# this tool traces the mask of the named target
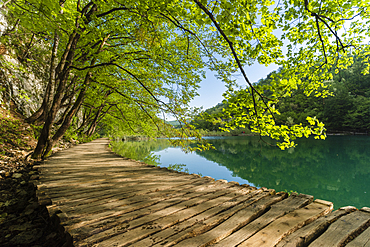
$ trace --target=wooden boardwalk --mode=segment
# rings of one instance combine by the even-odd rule
[[[285,193],[263,188],[259,189],[234,182],[230,182],[170,171],[164,168],[152,167],[143,163],[123,158],[108,150],[108,139],[99,139],[90,143],[82,144],[58,153],[40,165],[41,175],[38,184],[38,191],[40,201],[50,198],[52,202],[48,207],[50,214],[57,213],[66,229],[73,237],[75,246],[133,246],[137,247],[160,246],[269,246],[324,246],[353,246],[370,247],[370,208],[357,209],[353,207],[347,207],[331,212],[333,208],[332,203],[301,194],[289,196]]]

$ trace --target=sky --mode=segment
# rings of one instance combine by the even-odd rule
[[[198,95],[188,104],[192,107],[196,107],[198,108],[203,107],[203,110],[213,107],[222,102],[223,98],[222,94],[226,91],[225,85],[222,81],[217,79],[212,71],[206,70],[206,79],[203,79],[198,90],[199,97]],[[278,69],[277,65],[273,64],[267,67],[265,65],[261,65],[256,62],[256,63],[251,66],[245,66],[244,69],[249,79],[252,83],[257,82],[259,79],[266,78],[269,73],[273,71]],[[241,75],[233,79],[236,79],[239,86],[245,87],[247,84],[244,80]],[[166,120],[170,121],[177,120],[172,115],[166,115]]]
[[[223,98],[222,94],[224,93],[226,89],[225,85],[222,81],[217,79],[211,71],[206,71],[206,78],[201,83],[198,92],[200,96],[195,97],[190,103],[190,107],[199,107],[203,106],[204,111],[205,110],[214,106],[222,102]],[[278,69],[278,65],[271,65],[267,67],[256,63],[253,65],[248,67],[244,67],[248,77],[251,82],[256,82],[260,79],[265,78],[271,72]],[[246,83],[241,76],[237,77],[237,81],[240,86],[246,86]]]

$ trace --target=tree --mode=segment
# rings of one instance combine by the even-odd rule
[[[50,55],[48,62],[49,73],[42,107],[28,121],[40,120],[44,123],[33,158],[45,157],[70,126],[78,111],[82,108],[87,119],[89,108],[93,111],[84,125],[88,123],[87,135],[105,118],[120,118],[129,126],[142,126],[131,130],[151,132],[153,125],[165,135],[175,135],[186,138],[192,135],[200,136],[192,132],[186,121],[189,115],[187,104],[195,95],[204,67],[217,71],[219,77],[231,88],[225,95],[226,99],[232,98],[235,81],[229,78],[239,70],[249,87],[240,92],[229,103],[222,119],[233,119],[225,124],[226,128],[232,128],[248,124],[254,132],[281,140],[280,148],[294,146],[293,138],[314,134],[324,139],[324,125],[314,118],[307,118],[311,126],[277,124],[274,116],[279,113],[274,106],[280,98],[288,96],[300,86],[307,95],[326,96],[326,90],[319,90],[331,76],[329,72],[333,66],[344,68],[353,62],[344,55],[350,52],[355,53],[361,48],[365,57],[368,53],[368,47],[360,44],[365,40],[360,34],[367,35],[368,3],[358,0],[348,3],[344,1],[282,1],[274,6],[272,1],[265,0],[243,1],[169,0],[161,1],[153,0],[127,1],[123,0],[61,1],[30,0],[26,1],[13,0],[8,4],[9,14],[13,21],[36,37],[45,39],[45,49]],[[248,80],[244,67],[256,61],[266,65],[274,63],[282,67],[282,77],[274,77],[269,85],[254,85]],[[174,114],[183,124],[183,128],[177,132],[168,126],[157,116],[161,113]],[[141,125],[136,119],[144,119],[137,116],[145,116],[152,123],[151,127]],[[341,33],[340,29],[347,21],[352,21],[348,32]],[[96,97],[95,92],[106,92],[110,90],[106,98]],[[287,42],[287,54],[283,54],[283,41]],[[280,38],[274,32],[279,29],[283,30]],[[52,126],[59,122],[57,130],[52,132]],[[268,98],[264,92],[269,92]]]
[[[344,69],[353,64],[353,58],[349,54],[365,57],[369,55],[369,48],[364,41],[369,34],[366,21],[369,17],[368,6],[364,1],[303,1],[281,1],[274,7],[272,1],[254,1],[246,3],[241,1],[219,2],[201,2],[194,0],[201,10],[194,12],[200,16],[201,12],[210,19],[214,29],[218,31],[220,44],[229,49],[231,58],[227,61],[232,71],[239,70],[249,87],[245,90],[234,93],[232,87],[227,94],[228,106],[224,115],[226,130],[248,125],[253,132],[257,132],[262,136],[268,136],[281,141],[276,144],[283,149],[296,145],[293,140],[297,137],[316,135],[315,138],[325,138],[324,125],[314,117],[307,117],[308,125],[296,124],[282,124],[277,122],[276,115],[280,114],[275,106],[282,98],[291,96],[293,91],[299,88],[303,89],[306,96],[314,95],[324,97],[328,96],[327,83],[333,76],[331,72],[333,68]],[[273,76],[271,82],[267,85],[253,85],[248,79],[243,66],[257,60],[261,64],[267,65],[273,63],[281,66],[280,76]],[[282,30],[281,38],[277,38],[273,33],[278,29]],[[369,64],[367,63],[362,73],[369,73]],[[287,50],[286,54],[282,53],[284,42]],[[348,25],[348,29],[343,28]]]
[[[73,118],[82,106],[86,112],[88,108],[96,110],[88,121],[84,121],[83,125],[90,125],[86,131],[88,135],[92,134],[97,125],[106,114],[117,117],[128,125],[146,127],[148,121],[145,116],[160,129],[160,120],[157,114],[161,112],[172,112],[178,115],[183,111],[183,106],[196,94],[195,90],[202,74],[201,54],[191,41],[193,38],[176,32],[174,28],[161,21],[161,17],[147,11],[148,7],[158,11],[161,7],[156,3],[139,3],[135,6],[113,1],[100,2],[66,1],[57,3],[53,1],[13,1],[9,6],[11,16],[31,33],[45,35],[51,55],[49,66],[50,72],[42,107],[27,121],[32,122],[40,120],[44,123],[33,158],[45,157],[70,126]],[[95,103],[102,101],[99,106],[83,104],[86,98]],[[59,122],[58,129],[52,134],[52,125]],[[171,101],[171,106],[163,102],[161,96]],[[101,100],[99,93],[109,90]],[[47,20],[50,25],[44,25]]]

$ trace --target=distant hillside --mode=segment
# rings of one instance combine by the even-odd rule
[[[167,123],[172,125],[173,126],[179,126],[180,125],[179,121],[175,120],[171,121],[166,121]]]

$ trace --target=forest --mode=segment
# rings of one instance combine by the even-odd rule
[[[74,232],[91,234],[95,245],[96,237],[113,242],[127,233],[132,237],[130,244],[139,244],[135,230],[143,231],[151,242],[154,231],[164,229],[153,227],[144,228],[137,208],[129,212],[134,217],[129,219],[114,209],[140,204],[147,193],[134,201],[121,203],[127,192],[115,189],[128,189],[122,183],[132,183],[132,192],[136,195],[138,182],[142,191],[157,187],[156,182],[146,189],[147,176],[153,175],[160,185],[166,178],[142,166],[144,178],[129,167],[109,163],[114,159],[126,162],[105,150],[108,141],[129,136],[137,136],[154,139],[156,143],[145,150],[168,145],[177,145],[188,151],[199,151],[217,147],[224,152],[211,152],[211,158],[221,163],[239,151],[230,144],[224,150],[221,143],[210,144],[202,136],[202,131],[194,127],[189,120],[198,115],[202,109],[191,108],[189,103],[199,94],[199,86],[209,70],[225,85],[225,108],[215,117],[205,114],[200,115],[225,131],[251,130],[259,138],[272,138],[280,149],[294,150],[296,138],[326,139],[326,130],[353,130],[364,132],[368,130],[368,96],[365,78],[369,75],[370,4],[368,0],[101,0],[5,0],[0,2],[0,188],[2,196],[0,200],[0,245],[11,246],[71,246],[74,241],[64,220],[57,215],[66,215],[58,201],[47,197],[49,185],[72,196],[60,196],[73,204],[64,204],[82,220],[85,228],[74,227]],[[73,156],[73,149],[66,150],[66,159],[57,157],[61,170],[53,172],[44,161],[53,153],[82,142],[87,142],[103,136],[108,139],[95,141],[105,143],[88,150],[93,143],[77,146],[87,151],[80,151],[90,161]],[[279,66],[279,70],[256,84],[250,81],[253,64]],[[173,209],[170,218],[178,210],[178,195],[172,199],[164,192],[160,197],[168,202],[159,203],[157,198],[151,198],[154,206]],[[363,156],[367,150],[363,146],[360,153],[347,149],[350,154],[362,161],[356,168],[362,172],[369,162]],[[106,217],[101,225],[98,221],[86,223],[86,217],[95,217],[108,208],[114,213]],[[257,217],[286,194],[271,195],[270,202],[252,214]],[[204,185],[207,200],[214,197],[213,190],[229,197],[218,187]],[[278,169],[279,174],[307,176],[307,167],[285,173]],[[131,148],[122,145],[115,147],[137,156],[140,143]],[[254,176],[256,185],[266,178],[277,181],[272,173],[265,176]],[[97,211],[77,208],[83,200],[89,208],[95,201]],[[179,122],[179,128],[175,128],[164,120],[169,116]],[[188,217],[185,213],[181,219],[171,218],[171,224],[182,223]],[[165,145],[156,137],[165,137],[173,142]],[[84,191],[102,189],[100,194],[81,192],[80,187]],[[118,166],[128,171],[127,176],[114,169]],[[182,209],[192,211],[186,200],[182,204]],[[183,183],[172,176],[176,189]],[[149,156],[145,162],[158,162],[155,156]],[[243,226],[241,222],[233,226],[233,233]],[[148,215],[152,224],[157,208]],[[176,163],[171,167],[180,171],[183,165]],[[194,199],[204,200],[194,189]],[[108,185],[110,180],[119,181],[120,185]],[[354,179],[368,180],[366,176],[358,176]],[[317,167],[311,169],[320,172],[326,171]],[[270,191],[260,193],[269,198]],[[187,145],[189,140],[194,140],[194,146]],[[257,195],[257,203],[265,199]],[[253,149],[247,146],[242,154]],[[88,179],[84,181],[77,176],[84,176]],[[214,209],[213,202],[206,207]],[[238,86],[243,80],[243,90]],[[73,215],[71,220],[79,225]],[[100,198],[110,200],[101,203]],[[106,230],[111,233],[112,238],[108,237]],[[343,177],[354,175],[347,172]],[[313,175],[312,182],[319,180]],[[331,187],[336,182],[330,179]],[[240,168],[229,166],[236,171]],[[87,195],[95,195],[87,200]],[[240,201],[244,211],[244,201]]]
[[[333,79],[327,81],[326,83],[330,94],[327,97],[319,99],[313,95],[306,96],[303,89],[299,88],[289,97],[282,98],[275,106],[281,114],[276,116],[279,122],[286,124],[304,123],[306,118],[310,116],[316,117],[325,124],[326,131],[330,133],[344,132],[367,133],[370,129],[370,76],[360,72],[366,67],[362,58],[355,57],[352,65],[348,69],[339,70],[336,74],[333,70]],[[205,110],[204,117],[199,117],[191,123],[197,128],[210,131],[220,131],[221,123],[213,124],[214,118],[221,116],[223,109],[227,109],[227,100],[209,109]],[[272,72],[265,78],[259,80],[255,85],[268,85],[274,75],[279,77],[279,70]]]
[[[226,87],[224,95],[227,106],[220,117],[214,119],[213,124],[219,124],[224,130],[243,129],[278,140],[277,145],[283,149],[295,146],[294,139],[304,136],[325,139],[325,120],[327,129],[350,129],[366,130],[366,91],[360,77],[369,73],[368,56],[370,52],[367,39],[370,33],[369,4],[366,0],[294,1],[287,0],[275,2],[271,0],[236,1],[194,0],[142,0],[133,2],[126,0],[21,0],[7,0],[0,7],[0,49],[1,107],[7,110],[14,108],[36,132],[37,145],[32,155],[34,159],[46,158],[60,141],[73,139],[88,140],[103,135],[114,138],[128,135],[177,137],[173,144],[185,146],[186,139],[193,137],[199,141],[199,146],[193,149],[207,149],[211,146],[202,139],[201,133],[189,123],[189,119],[199,114],[199,109],[190,108],[189,102],[196,96],[206,69],[213,71]],[[281,68],[278,74],[273,74],[256,84],[248,79],[249,67],[254,63],[265,65],[275,64]],[[163,120],[172,115],[180,124],[180,128],[174,128]],[[236,86],[235,74],[244,80],[246,87],[242,91]],[[351,75],[359,77],[351,85],[343,82]],[[326,106],[336,105],[343,100],[342,112]],[[305,114],[297,113],[299,108],[305,109]],[[318,112],[312,105],[325,109]]]

